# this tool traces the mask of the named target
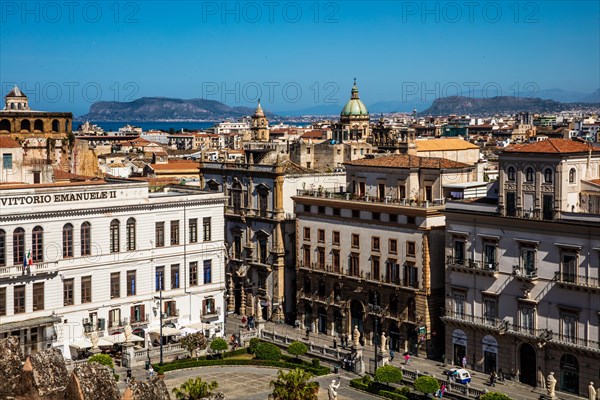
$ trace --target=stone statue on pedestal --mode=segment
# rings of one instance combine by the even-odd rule
[[[92,349],[98,349],[99,337],[97,331],[93,331],[90,336],[90,340],[92,345]]]
[[[358,330],[358,326],[356,326],[354,327],[353,336],[353,343],[355,347],[358,347],[360,343],[359,341],[360,339],[360,331]]]
[[[336,380],[332,380],[332,381],[328,387],[328,396],[329,400],[337,400],[337,390],[339,387],[341,383],[342,382],[338,382],[336,385]]]
[[[548,396],[552,398],[556,396],[555,392],[555,388],[557,381],[554,377],[554,372],[550,372],[546,380],[547,388],[547,392]]]
[[[385,333],[386,332],[382,332],[381,337],[381,351],[384,352],[386,348],[387,343],[387,339]]]
[[[133,334],[133,332],[132,327],[128,324],[127,324],[124,329],[124,333],[125,343],[129,343],[131,342],[131,338]]]
[[[597,392],[595,388],[594,387],[594,383],[590,381],[590,385],[588,387],[588,399],[591,400],[597,400]]]

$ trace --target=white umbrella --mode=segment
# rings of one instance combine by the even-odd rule
[[[181,329],[180,333],[182,336],[186,336],[190,334],[193,334],[198,332],[198,330],[193,328],[187,327]]]
[[[114,344],[123,343],[126,341],[124,333],[117,333],[119,334],[115,334],[104,337],[107,341],[109,341]],[[132,334],[130,340],[132,342],[137,342],[144,341],[144,338],[134,334]]]
[[[175,328],[167,327],[162,327],[162,336],[172,336],[180,334],[180,330]],[[160,334],[160,327],[156,327],[149,330],[148,332],[154,334]]]
[[[93,347],[91,342],[89,338],[83,338],[70,343],[69,342],[69,346],[74,347],[80,349],[86,349],[91,348]],[[114,344],[104,338],[99,338],[98,342],[98,346],[111,346]]]

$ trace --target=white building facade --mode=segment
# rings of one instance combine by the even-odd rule
[[[188,187],[168,186],[161,192],[150,193],[148,183],[117,180],[40,185],[5,185],[0,193],[0,337],[18,336],[26,354],[52,346],[61,349],[66,358],[70,358],[75,349],[72,344],[97,331],[100,337],[123,331],[128,323],[137,335],[146,339],[138,345],[148,346],[153,332],[158,332],[161,323],[171,327],[192,326],[210,335],[223,333],[224,325],[224,196],[219,193],[208,193]]]

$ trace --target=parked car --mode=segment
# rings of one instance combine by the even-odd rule
[[[451,369],[446,371],[449,380],[450,380],[457,383],[466,384],[470,382],[471,382],[471,378],[470,374],[467,370],[460,368],[453,368]]]

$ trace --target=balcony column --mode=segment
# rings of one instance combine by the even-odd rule
[[[242,282],[241,289],[240,304],[239,311],[242,316],[246,315],[246,297],[244,285]]]

